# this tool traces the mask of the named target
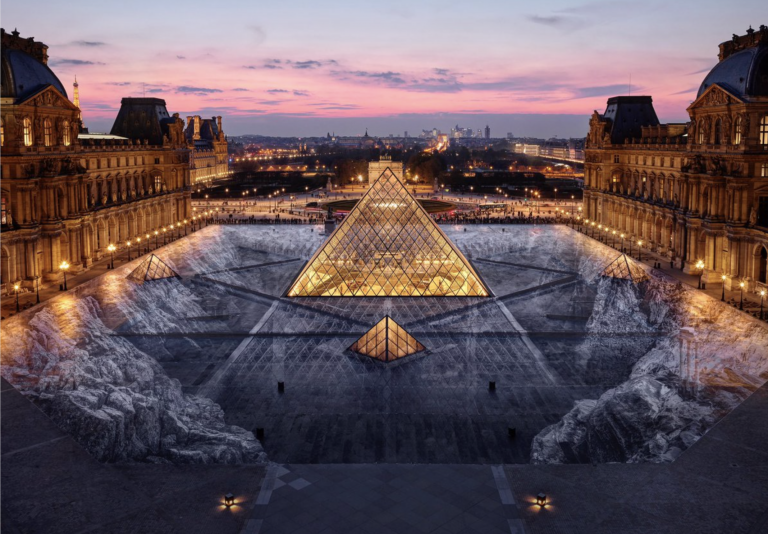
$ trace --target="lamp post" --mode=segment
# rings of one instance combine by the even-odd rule
[[[184,236],[187,236],[187,228],[188,220],[186,219],[183,220],[184,226]]]
[[[761,290],[760,293],[761,300],[760,301],[760,320],[763,320],[763,306],[764,298],[766,294],[766,290]]]
[[[722,292],[721,301],[723,301],[724,303],[725,297],[725,284],[727,277],[724,273],[721,277],[722,283]]]
[[[167,241],[167,227],[163,227],[162,230],[164,241],[164,245],[166,245]]]
[[[21,287],[19,283],[15,283],[13,287],[14,290],[16,294],[16,313],[20,312],[19,298],[19,294],[20,290]]]
[[[127,252],[128,256],[127,261],[131,261],[131,241],[129,240],[126,241]]]
[[[40,302],[39,289],[39,285],[40,275],[36,275],[35,277],[36,287],[36,303],[39,304]]]
[[[638,260],[641,261],[642,261],[642,246],[643,242],[642,240],[638,240],[637,242],[638,248]]]
[[[141,238],[139,237],[138,236],[136,240],[137,242],[137,257],[141,255]]]
[[[107,248],[111,255],[111,264],[110,269],[114,269],[114,252],[116,248],[114,244],[110,244]]]
[[[155,248],[157,249],[159,245],[158,243],[159,233],[156,229],[154,232],[154,233],[156,241],[156,246]]]
[[[695,268],[701,272],[699,274],[698,289],[702,289],[702,279],[705,266],[705,264],[702,260],[698,260],[696,264],[695,263]]]
[[[621,252],[624,253],[625,251],[624,246],[624,242],[625,234],[623,233],[620,234],[621,242]]]
[[[67,271],[70,266],[67,261],[62,261],[62,262],[59,267],[62,271],[64,276],[64,280],[63,289],[65,292],[68,288],[67,287],[67,280],[66,275]]]
[[[617,234],[616,230],[613,230],[612,233],[612,247],[615,248],[615,242],[616,234]]]
[[[745,282],[741,281],[739,284],[740,290],[740,310],[743,310],[743,293],[745,285]]]

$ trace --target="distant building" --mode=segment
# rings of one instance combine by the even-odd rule
[[[489,125],[486,125],[485,130],[485,139],[490,139],[490,129]]]
[[[209,182],[229,176],[228,149],[228,143],[222,128],[222,117],[218,116],[207,119],[203,119],[198,115],[187,117],[185,135],[190,151],[190,166],[191,180],[193,184]]]
[[[742,281],[750,292],[768,288],[768,28],[761,26],[759,31],[748,30],[746,34],[720,44],[719,62],[703,80],[695,100],[687,109],[691,121],[684,124],[661,124],[657,118],[650,96],[625,96],[609,98],[604,113],[593,112],[586,144],[584,208],[586,218],[623,232],[632,240],[642,239],[644,245],[685,271],[703,275],[703,281],[720,282],[724,275],[726,288],[738,290]],[[704,265],[703,272],[695,267],[700,260]]]
[[[368,183],[370,184],[377,180],[388,167],[401,182],[405,182],[405,163],[393,161],[389,155],[381,155],[379,161],[373,161],[369,162],[368,179]]]

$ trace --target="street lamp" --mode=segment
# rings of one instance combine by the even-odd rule
[[[156,241],[156,249],[158,248],[159,244],[158,242],[159,234],[158,230],[155,230],[154,233]]]
[[[131,242],[129,239],[126,243],[128,255],[127,261],[131,261]]]
[[[740,290],[740,310],[743,310],[743,293],[745,285],[745,282],[741,281],[739,284]]]
[[[184,236],[187,236],[187,228],[188,220],[186,219],[183,220],[184,226]]]
[[[638,260],[641,261],[642,261],[642,249],[641,249],[643,242],[642,240],[638,240],[637,242],[638,248]]]
[[[615,248],[615,238],[617,233],[616,230],[613,230],[612,233],[612,247]]]
[[[15,283],[13,287],[14,290],[16,294],[16,313],[20,312],[19,299],[19,292],[21,287],[19,283]]]
[[[721,301],[724,301],[725,299],[725,284],[727,277],[724,273],[722,276],[721,274],[722,286],[722,292]]]
[[[67,282],[66,275],[67,271],[70,266],[67,261],[62,261],[62,262],[59,267],[62,271],[64,275],[64,280],[63,289],[65,292],[68,288],[67,287]]]
[[[114,269],[114,252],[116,248],[114,244],[109,244],[107,248],[111,255],[111,264],[110,269]]]
[[[162,230],[164,241],[164,246],[167,242],[167,227],[163,227]]]
[[[761,290],[760,293],[761,300],[760,301],[760,320],[763,320],[763,303],[766,292],[765,290]]]
[[[137,256],[140,256],[141,254],[141,238],[139,237],[138,236],[136,240],[137,244]]]
[[[695,268],[700,271],[699,276],[698,289],[702,289],[702,279],[705,266],[705,264],[702,260],[698,260],[695,265]]]
[[[35,277],[36,287],[36,303],[38,304],[40,303],[39,290],[39,285],[40,275],[36,275]]]
[[[625,234],[623,233],[620,234],[621,242],[621,252],[623,253],[625,252],[624,247],[624,242]]]

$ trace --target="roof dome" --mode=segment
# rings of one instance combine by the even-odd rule
[[[48,85],[55,87],[63,96],[68,97],[62,83],[48,66],[32,56],[21,50],[4,48],[2,52],[2,88],[1,93],[3,98],[9,97],[24,100]]]
[[[751,97],[768,96],[768,46],[762,45],[739,51],[729,56],[720,62],[711,70],[702,83],[697,94],[698,99],[711,85],[716,84],[739,97]]]

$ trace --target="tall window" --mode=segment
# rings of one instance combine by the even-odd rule
[[[722,123],[720,119],[717,119],[715,123],[714,134],[714,144],[716,145],[720,145],[721,143],[722,129]]]
[[[763,146],[768,146],[768,115],[764,115],[761,119],[760,124],[760,144]]]
[[[1,118],[0,121],[0,146],[4,146],[4,122]]]
[[[32,125],[31,120],[27,117],[25,117],[22,122],[23,130],[23,138],[25,146],[33,146],[33,136]]]
[[[52,145],[52,127],[50,119],[44,119],[44,144],[47,148]]]
[[[1,224],[4,225],[8,224],[7,210],[6,197],[3,195],[0,200],[1,204]]]
[[[62,142],[64,146],[70,146],[71,142],[71,130],[69,121],[64,121],[62,127],[63,131],[62,132]]]
[[[768,163],[763,163],[761,166],[761,177],[768,177]]]
[[[741,137],[742,121],[741,117],[737,117],[734,122],[733,143],[735,145],[741,145]]]
[[[155,191],[156,193],[161,191],[162,189],[162,185],[163,181],[161,176],[155,176]]]
[[[705,134],[703,126],[703,123],[698,126],[697,134],[698,133],[697,139],[698,139],[697,143],[701,145],[704,144],[705,140]]]

